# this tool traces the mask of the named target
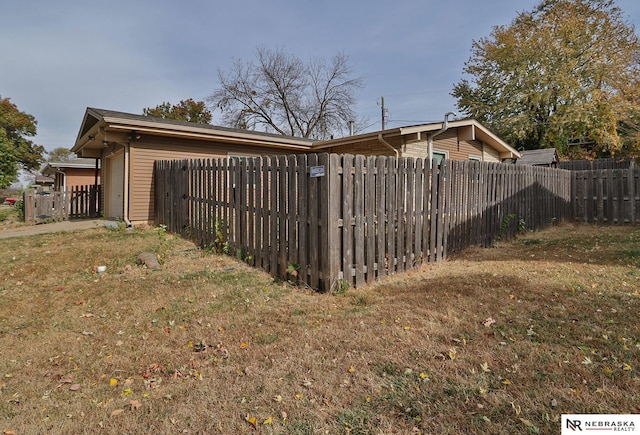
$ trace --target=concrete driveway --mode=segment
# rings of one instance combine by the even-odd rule
[[[0,239],[33,235],[56,232],[68,232],[87,229],[105,227],[107,221],[100,219],[95,219],[91,220],[74,220],[51,223],[18,227],[14,228],[0,230]]]

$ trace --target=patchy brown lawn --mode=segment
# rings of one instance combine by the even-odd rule
[[[472,249],[453,259],[339,295],[317,294],[279,282],[232,259],[198,250],[189,242],[153,229],[131,231],[100,229],[4,240],[0,257],[0,429],[19,434],[122,433],[283,433],[287,434],[500,433],[558,433],[562,413],[640,413],[640,353],[638,317],[640,310],[640,227],[600,227],[567,225],[528,235],[490,249]],[[136,255],[147,250],[160,255],[162,269],[151,271],[135,264]],[[100,264],[108,268],[100,275],[95,270]]]

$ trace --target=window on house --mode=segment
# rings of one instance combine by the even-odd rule
[[[471,161],[480,161],[482,160],[480,156],[473,155],[469,155],[468,159]]]
[[[433,153],[433,160],[437,165],[441,165],[442,161],[448,158],[448,153],[445,151],[438,151],[434,150]]]

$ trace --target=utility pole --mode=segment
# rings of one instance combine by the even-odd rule
[[[385,112],[384,97],[381,97],[381,130],[385,130],[385,119],[386,115]]]

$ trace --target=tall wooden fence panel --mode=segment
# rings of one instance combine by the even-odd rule
[[[498,238],[510,238],[520,229],[537,229],[571,216],[571,172],[554,169],[460,161],[444,161],[442,165],[431,167],[426,159],[341,155],[307,155],[156,162],[156,223],[166,225],[168,230],[190,237],[202,245],[213,245],[283,279],[300,280],[317,289],[328,290],[340,285],[360,286],[388,275],[408,270],[423,263],[441,261],[450,253],[473,245],[488,246]]]
[[[558,162],[557,166],[559,169],[563,169],[575,171],[612,169],[628,169],[631,165],[635,164],[635,160],[630,158],[602,158],[604,159],[584,160],[578,160],[562,161]]]
[[[156,223],[166,225],[168,230],[193,238],[196,243],[203,245],[213,245],[223,252],[234,254],[251,265],[261,268],[275,276],[290,280],[304,282],[314,288],[323,289],[330,287],[331,259],[328,240],[329,203],[328,184],[330,167],[328,155],[306,155],[197,160],[165,161],[156,162]]]
[[[631,224],[640,223],[640,171],[633,163],[626,169],[608,169],[573,172],[573,215],[575,220],[579,222],[603,224]]]

